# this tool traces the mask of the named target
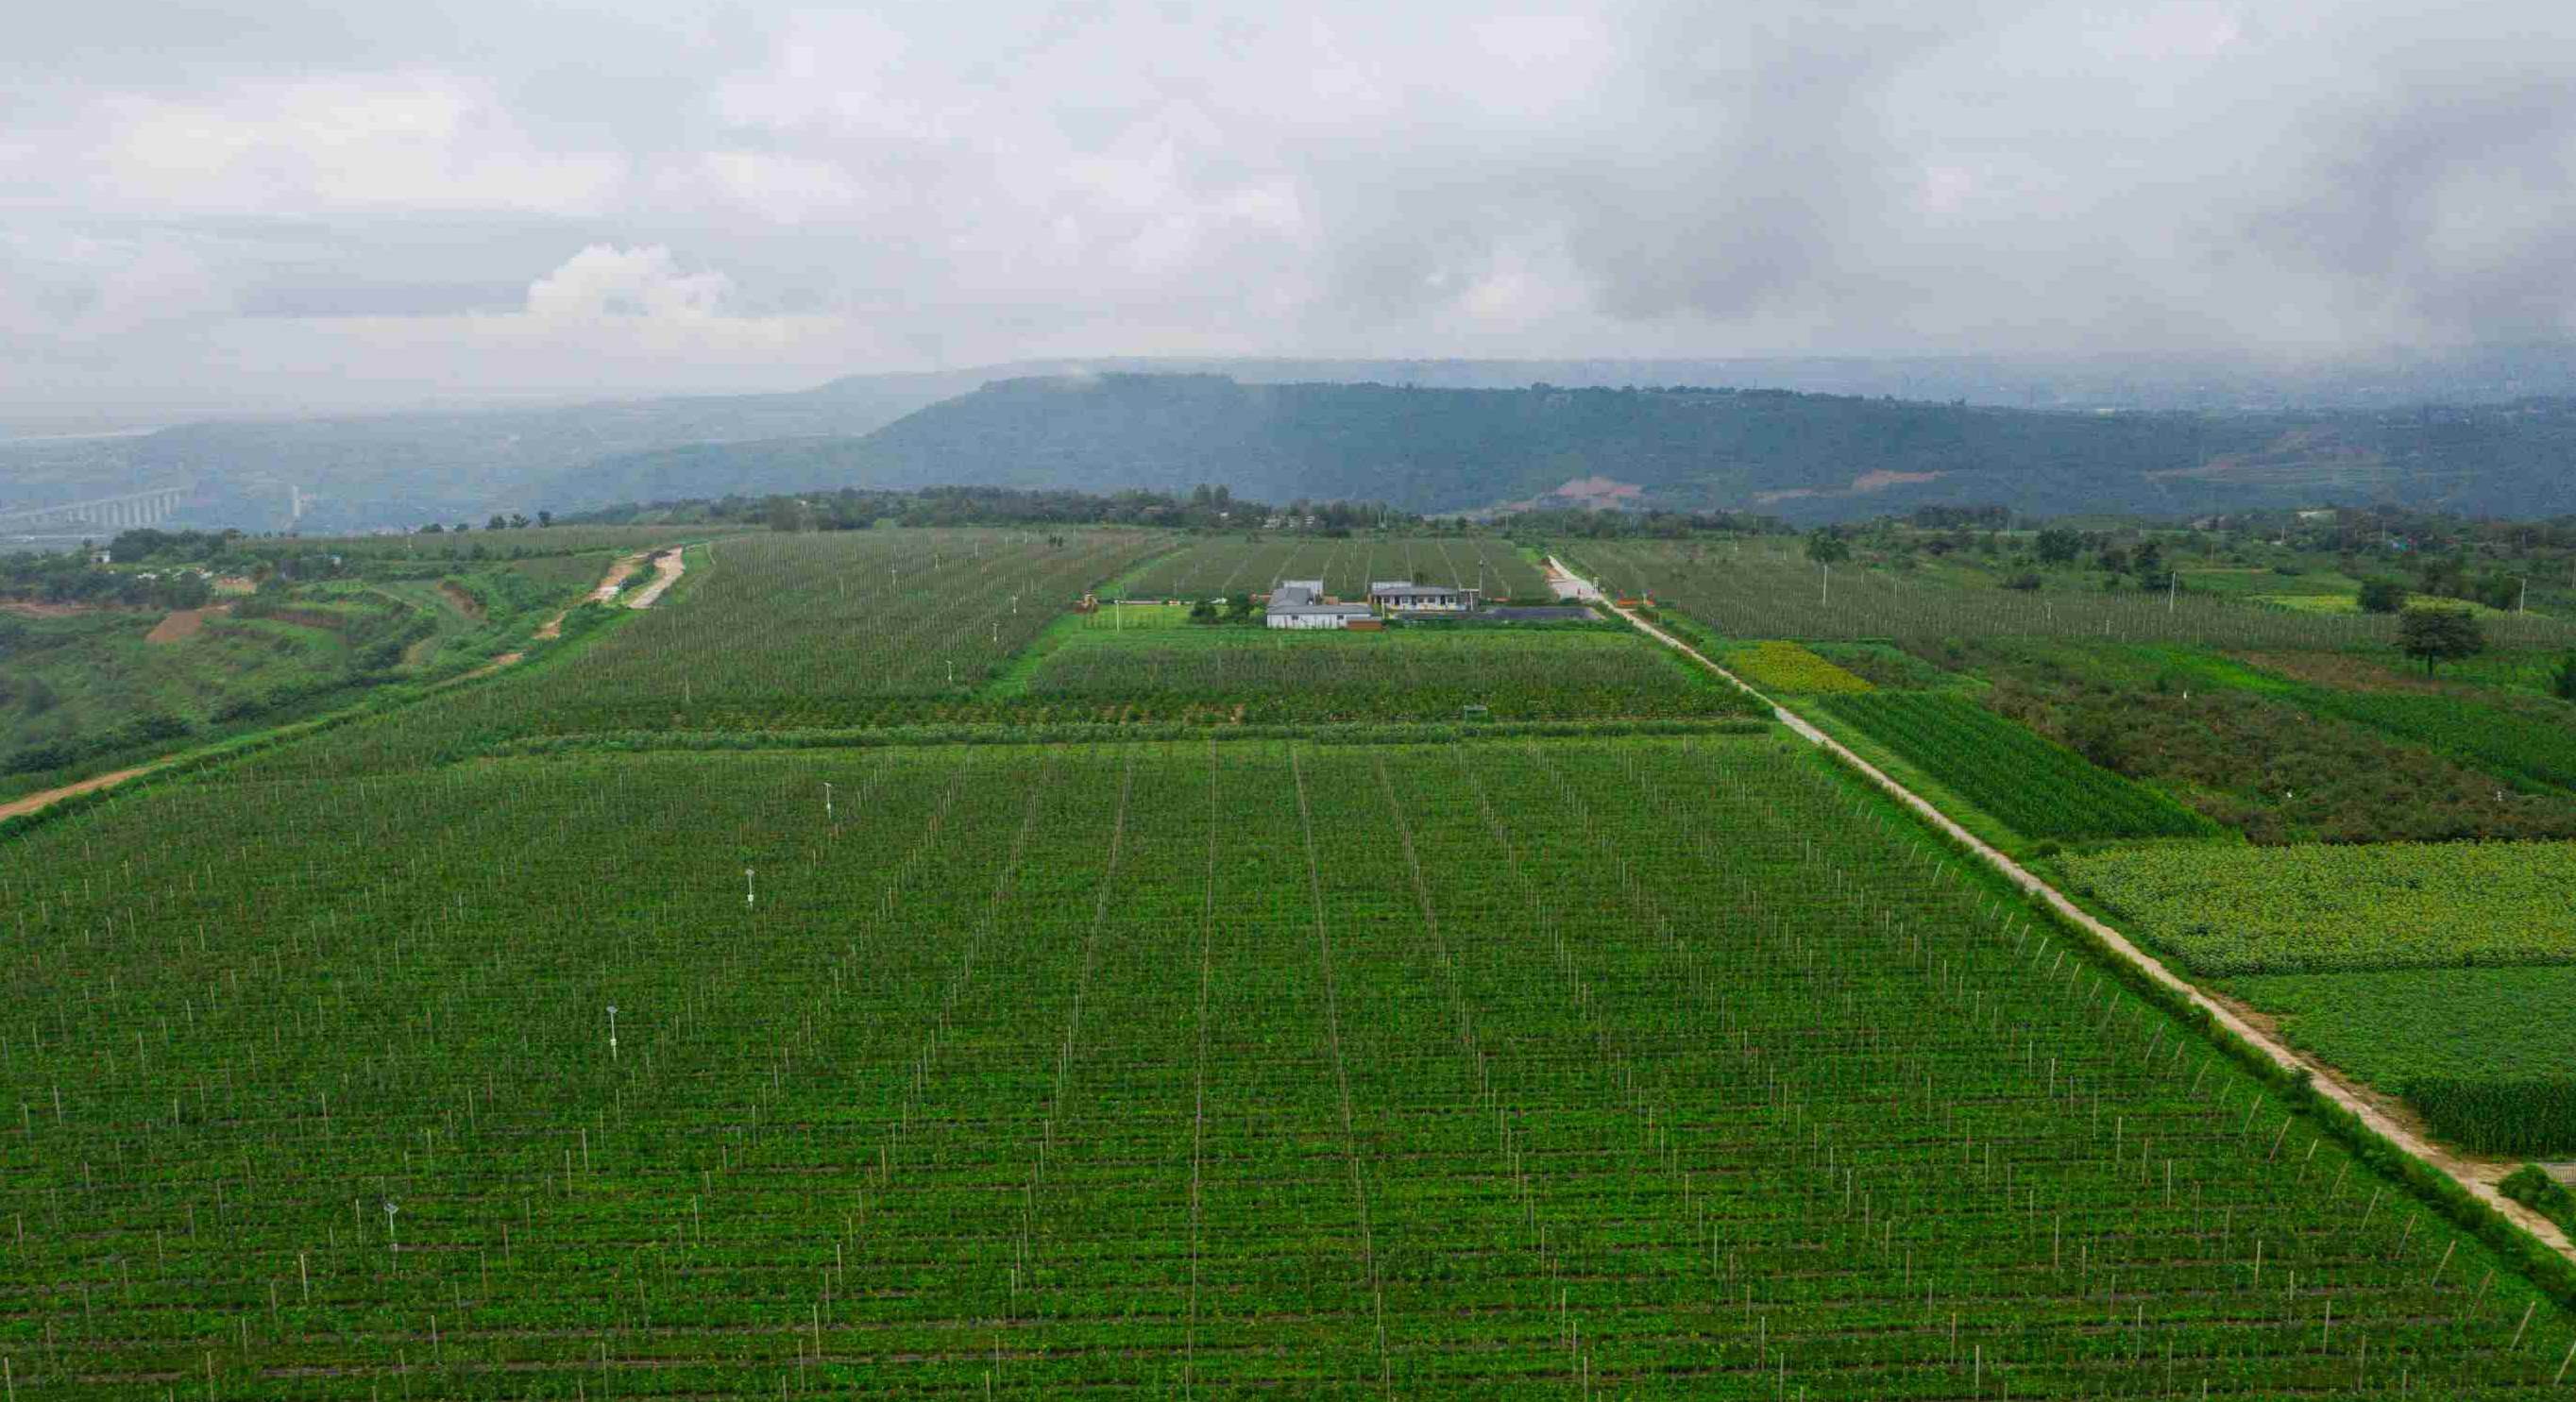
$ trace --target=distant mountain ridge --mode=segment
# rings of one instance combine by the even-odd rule
[[[2459,409],[2206,414],[2037,411],[1745,389],[1429,389],[1379,384],[1244,384],[1223,376],[1110,374],[1009,379],[927,407],[866,436],[682,447],[609,458],[553,479],[545,494],[576,509],[615,502],[852,486],[896,489],[942,484],[1177,491],[1207,481],[1263,501],[1370,499],[1422,512],[1468,511],[1557,499],[1679,509],[1755,509],[1803,521],[1846,519],[1932,504],[2000,504],[2035,515],[2111,511],[2170,515],[2333,502],[2384,502],[2503,516],[2576,512],[2576,483],[2560,466],[2576,454],[2576,399]]]
[[[143,435],[0,443],[0,513],[169,485],[189,488],[175,523],[327,531],[480,519],[494,511],[572,510],[621,500],[793,490],[870,478],[892,486],[968,480],[1101,488],[1217,480],[1272,497],[1359,495],[1444,511],[1531,500],[1568,481],[1598,476],[1607,499],[1643,504],[1753,506],[1813,518],[1896,509],[1911,501],[1993,499],[2035,510],[2094,508],[2173,512],[2327,499],[2384,500],[2521,514],[2571,509],[2562,483],[2531,457],[2566,447],[2556,399],[2576,397],[2576,347],[2555,344],[2340,361],[2305,370],[2171,358],[1888,357],[1530,361],[1098,358],[840,379],[797,393],[676,397],[563,406],[187,424]],[[1544,401],[1547,393],[1684,385],[1738,387],[1735,400]],[[2422,400],[2468,405],[2443,411],[2386,406]],[[1775,390],[1799,392],[1775,403],[1740,396]],[[1086,397],[1060,388],[1120,384]],[[1800,394],[1846,407],[1794,406]],[[1441,392],[1504,396],[1444,401]]]

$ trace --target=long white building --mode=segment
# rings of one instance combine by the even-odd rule
[[[1265,626],[1275,629],[1345,629],[1353,620],[1374,618],[1373,610],[1367,605],[1326,602],[1322,580],[1281,581],[1271,592],[1265,614]]]

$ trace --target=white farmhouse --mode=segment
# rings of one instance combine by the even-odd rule
[[[1374,618],[1370,606],[1326,602],[1322,580],[1281,581],[1271,592],[1265,614],[1266,627],[1277,629],[1343,629],[1354,621]]]
[[[1372,582],[1368,595],[1372,606],[1388,613],[1418,612],[1460,614],[1473,611],[1480,591],[1474,589],[1449,586],[1423,585],[1400,580]]]

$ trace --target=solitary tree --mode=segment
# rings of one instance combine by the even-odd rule
[[[2466,610],[2425,607],[2406,610],[2401,617],[2401,647],[2408,656],[2422,660],[2429,677],[2438,662],[2461,660],[2483,651],[2485,638],[2475,618]]]
[[[2364,613],[2379,614],[2396,614],[2404,609],[2409,593],[2404,581],[2390,577],[2374,577],[2363,582],[2359,595],[2359,607]]]
[[[1848,559],[1851,553],[1849,544],[1840,533],[1829,527],[1819,527],[1806,537],[1805,553],[1810,560],[1822,564],[1828,564]]]
[[[2037,558],[2044,564],[2066,564],[2076,559],[2082,548],[2082,537],[2077,531],[2065,528],[2047,528],[2038,533],[2035,544]]]

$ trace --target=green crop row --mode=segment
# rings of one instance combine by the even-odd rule
[[[2357,692],[2313,686],[2301,694],[2313,709],[2351,719],[2440,752],[2462,755],[2486,768],[2576,789],[2576,708],[2557,707],[2561,714],[2544,718],[2444,696],[2385,692]]]
[[[1821,697],[1818,704],[1827,714],[1851,724],[2014,830],[2033,838],[2185,837],[2215,834],[2214,825],[2165,796],[2104,769],[1965,698],[1956,695],[1889,691]]]
[[[1667,650],[1623,629],[1615,632],[1415,631],[1301,634],[1283,631],[1219,630],[1169,642],[1150,632],[1119,638],[1090,632],[1046,657],[1026,682],[1027,699],[1036,706],[1109,718],[1208,719],[1255,724],[1454,719],[1477,712],[1494,719],[1644,718],[1759,713],[1755,703],[1703,670],[1685,665]]]
[[[2507,1154],[2576,1154],[2576,965],[2440,968],[2244,977],[2227,980],[2226,990],[2275,1018],[2285,1037],[2337,1068],[2410,1102],[2442,1136],[2479,1152]]]

